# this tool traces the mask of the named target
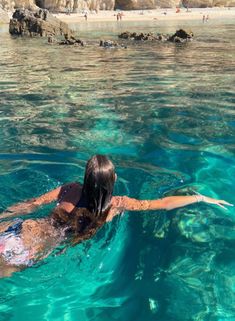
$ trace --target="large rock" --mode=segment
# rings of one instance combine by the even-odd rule
[[[155,0],[116,0],[115,3],[115,9],[128,10],[145,9],[152,9],[156,8],[156,5]]]
[[[181,0],[155,0],[155,4],[157,8],[174,8],[179,6],[181,2]]]
[[[196,7],[197,8],[201,8],[212,7],[213,5],[213,0],[182,0],[182,4],[186,7],[192,8]]]
[[[193,33],[191,32],[186,32],[185,30],[181,29],[178,30],[174,33],[176,34],[174,34],[168,38],[168,41],[177,43],[181,43],[192,40],[193,38]]]
[[[114,10],[115,0],[56,0],[36,0],[36,3],[39,7],[47,9],[54,12],[75,12],[83,10],[89,10],[93,11],[104,10]]]
[[[10,22],[9,27],[9,31],[12,35],[16,35],[20,36],[24,35],[31,36],[38,36],[65,35],[70,36],[72,33],[67,24],[54,17],[46,10],[41,9],[34,11],[19,9],[17,9],[14,13]]]

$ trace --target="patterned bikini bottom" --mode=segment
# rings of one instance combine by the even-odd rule
[[[22,228],[23,220],[21,219],[17,219],[12,222],[14,223],[7,229],[7,230],[0,234],[0,254],[6,263],[10,265],[32,265],[32,261],[30,258],[30,251],[26,249],[22,240],[20,236],[20,233]]]

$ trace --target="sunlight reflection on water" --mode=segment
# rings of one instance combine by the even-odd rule
[[[0,141],[1,209],[23,199],[35,196],[68,181],[82,180],[85,162],[89,156],[95,153],[109,153],[117,168],[118,178],[116,194],[128,194],[133,197],[150,198],[179,194],[194,190],[233,202],[235,134],[233,78],[234,48],[234,25],[203,26],[193,22],[195,41],[185,45],[144,43],[140,44],[128,44],[127,50],[105,50],[98,46],[100,36],[115,39],[120,30],[115,23],[107,32],[107,25],[102,24],[94,30],[92,25],[87,24],[88,30],[84,30],[82,25],[77,27],[78,34],[90,40],[85,48],[49,46],[44,39],[13,39],[2,31],[0,91]],[[155,320],[168,321],[187,320],[204,321],[233,320],[235,315],[234,278],[234,210],[224,211],[200,204],[166,213],[154,213],[126,214],[100,231],[93,240],[69,249],[62,256],[54,254],[44,261],[9,278],[0,281],[0,321],[32,320],[32,314],[35,320],[60,320],[62,315],[67,320],[116,320]],[[155,31],[157,24],[143,23],[137,27],[145,31]],[[157,31],[174,32],[178,26],[162,24]],[[52,208],[48,207],[36,212],[36,216],[46,215]],[[128,27],[135,29],[138,25],[122,24],[123,30]]]

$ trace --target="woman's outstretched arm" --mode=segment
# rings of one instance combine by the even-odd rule
[[[117,208],[124,210],[133,211],[154,210],[171,210],[177,208],[186,206],[195,203],[202,202],[219,206],[223,208],[226,206],[223,205],[232,206],[234,205],[223,200],[219,200],[198,194],[197,195],[187,196],[174,196],[166,197],[161,199],[153,200],[139,200],[125,196],[121,197],[118,197],[117,201]]]
[[[19,203],[9,207],[2,213],[0,215],[0,219],[2,219],[14,217],[20,215],[28,214],[32,212],[38,207],[41,205],[50,203],[57,200],[61,192],[62,186],[61,186],[42,195],[36,198],[33,198],[28,200],[24,202]]]

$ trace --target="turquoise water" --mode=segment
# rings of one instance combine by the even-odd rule
[[[206,26],[194,21],[191,26],[196,36],[195,42],[184,45],[146,43],[129,45],[126,50],[105,50],[97,46],[100,38],[115,39],[118,32],[126,30],[172,32],[183,25],[151,22],[139,24],[100,24],[96,27],[92,24],[73,26],[84,39],[88,39],[88,47],[60,47],[47,45],[45,39],[14,39],[9,37],[6,26],[0,29],[1,42],[0,53],[1,72],[0,77],[0,205],[2,209],[15,202],[38,195],[68,181],[82,180],[86,160],[95,153],[107,153],[116,165],[118,180],[115,193],[140,198],[154,198],[166,195],[188,194],[194,190],[235,203],[234,195],[235,173],[235,105],[234,84],[235,28],[231,21],[210,21]],[[118,320],[153,321],[235,321],[235,209],[225,211],[215,207],[199,204],[169,212],[127,213],[104,227],[93,239],[71,248],[59,255],[59,248],[45,260],[8,278],[0,279],[0,321],[60,321],[107,321]],[[42,217],[50,212],[52,204],[36,212],[32,217]]]

